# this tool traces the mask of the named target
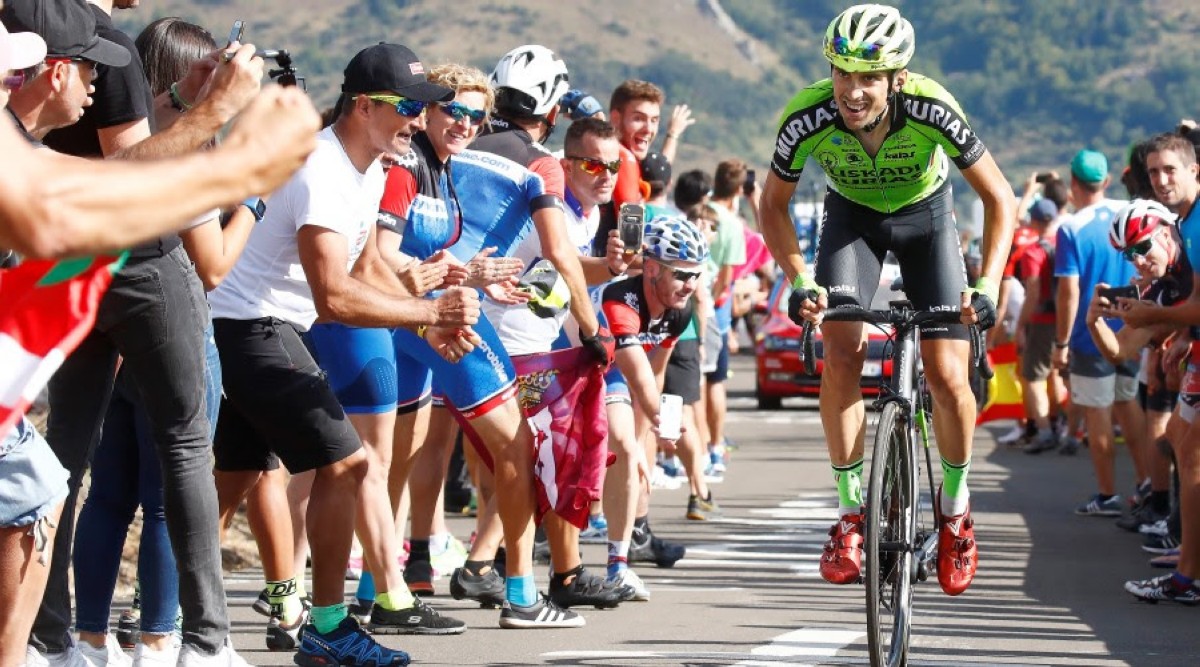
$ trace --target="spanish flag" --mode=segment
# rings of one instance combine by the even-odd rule
[[[994,348],[988,352],[988,360],[994,372],[992,379],[988,381],[987,399],[977,418],[977,425],[995,420],[1010,419],[1025,419],[1025,413],[1021,386],[1018,376],[1018,357],[1015,341]]]

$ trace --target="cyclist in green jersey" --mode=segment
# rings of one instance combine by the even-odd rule
[[[824,54],[831,64],[832,76],[797,93],[783,114],[761,204],[762,229],[768,246],[794,288],[789,310],[794,320],[820,323],[826,307],[869,307],[877,287],[883,258],[890,249],[897,257],[908,297],[919,310],[961,311],[963,325],[930,325],[921,329],[921,348],[926,376],[936,407],[933,418],[943,469],[937,574],[944,592],[957,596],[973,581],[977,559],[966,484],[977,408],[968,384],[969,348],[967,324],[994,325],[999,281],[1014,225],[1013,191],[982,142],[974,135],[956,101],[936,82],[906,69],[915,47],[913,26],[891,6],[872,4],[848,8],[830,23],[824,41]],[[820,563],[821,576],[831,583],[846,584],[860,580],[863,524],[861,479],[865,436],[865,418],[859,383],[866,352],[864,324],[851,322],[822,323],[824,362],[819,406],[838,492],[840,521],[833,526]],[[826,174],[828,186],[814,275],[809,276],[789,214],[789,204],[807,157],[812,156]],[[985,204],[982,276],[969,291],[953,216],[948,171],[952,160]]]

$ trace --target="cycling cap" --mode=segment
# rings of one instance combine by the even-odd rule
[[[902,17],[898,10],[886,5],[866,4],[854,6],[844,11],[829,24],[824,41],[824,56],[833,66],[848,72],[867,72],[902,69],[908,64],[914,52],[915,36],[911,23]]]
[[[666,215],[655,217],[646,224],[644,255],[664,262],[679,261],[699,263],[705,261],[709,255],[708,245],[701,233],[693,223],[681,216]]]
[[[524,45],[511,50],[500,59],[490,77],[490,82],[496,89],[497,109],[525,116],[543,116],[549,113],[568,89],[568,73],[564,61],[548,48],[538,45]]]
[[[1115,216],[1111,224],[1109,239],[1115,249],[1124,250],[1142,241],[1161,224],[1172,224],[1177,220],[1176,216],[1160,203],[1154,200],[1134,199]]]

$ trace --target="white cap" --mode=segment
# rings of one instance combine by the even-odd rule
[[[20,70],[33,66],[45,59],[47,52],[47,47],[42,37],[35,33],[30,32],[10,33],[4,25],[0,22],[0,72],[6,72],[10,70]]]

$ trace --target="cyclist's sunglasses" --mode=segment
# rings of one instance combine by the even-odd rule
[[[579,162],[584,172],[592,176],[599,176],[606,170],[612,174],[617,174],[620,168],[621,161],[619,158],[610,162],[606,162],[597,158],[576,156],[567,156],[567,159],[573,160]]]
[[[702,270],[686,270],[677,268],[666,262],[660,260],[656,260],[661,265],[671,270],[673,277],[681,282],[685,284],[691,280],[698,279],[702,276]]]
[[[855,58],[868,61],[877,60],[880,56],[880,45],[875,43],[864,44],[854,48],[850,47],[850,40],[842,36],[833,39],[833,50],[837,55]]]
[[[486,118],[487,112],[480,109],[474,109],[459,102],[455,101],[437,103],[438,108],[457,122],[461,121],[465,118],[469,118],[470,125],[475,126],[480,126]]]
[[[415,118],[423,114],[429,103],[393,95],[364,95],[368,99],[393,105],[397,113],[403,116]]]
[[[1147,255],[1154,246],[1153,234],[1142,241],[1129,246],[1122,250],[1123,255],[1129,260],[1132,260],[1134,257]]]

